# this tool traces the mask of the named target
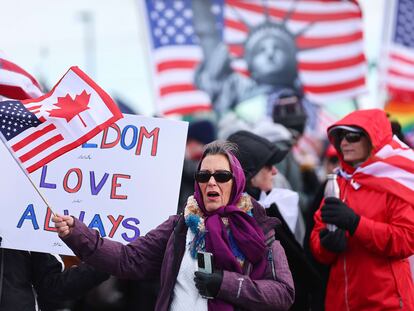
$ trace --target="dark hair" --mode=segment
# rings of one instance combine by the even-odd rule
[[[392,133],[398,137],[398,139],[405,143],[406,143],[404,134],[402,130],[401,124],[398,121],[394,120],[392,121],[390,121],[392,130]]]

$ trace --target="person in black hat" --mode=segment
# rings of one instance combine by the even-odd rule
[[[295,285],[295,301],[290,310],[310,310],[312,296],[314,291],[320,290],[320,278],[318,273],[304,253],[302,245],[302,241],[298,241],[295,237],[295,226],[297,222],[299,213],[298,200],[298,194],[288,189],[273,189],[273,177],[277,174],[277,170],[274,165],[282,160],[286,155],[288,151],[279,148],[265,138],[248,131],[241,130],[236,132],[229,136],[227,140],[236,144],[239,149],[238,158],[240,161],[246,176],[246,188],[247,193],[260,202],[266,208],[266,212],[268,216],[278,217],[282,222],[276,229],[276,237],[281,243],[285,250]],[[283,196],[286,200],[281,200]],[[294,204],[288,203],[293,201]]]
[[[246,191],[257,200],[260,200],[262,191],[269,192],[273,187],[272,178],[278,172],[274,165],[282,160],[287,153],[287,150],[283,150],[271,143],[266,139],[249,131],[240,130],[228,136],[227,140],[237,144],[239,148],[239,152],[238,157],[243,167],[246,177]]]

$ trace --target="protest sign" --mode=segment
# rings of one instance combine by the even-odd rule
[[[152,229],[176,212],[187,130],[187,123],[179,121],[138,116],[124,115],[126,116],[83,145],[54,160],[30,175],[32,180],[49,202],[51,209],[47,208],[3,144],[0,144],[0,168],[3,173],[1,180],[0,234],[3,238],[2,247],[72,255],[72,251],[59,239],[51,221],[52,211],[62,214],[70,214],[82,220],[86,225],[99,231],[101,235],[124,243],[128,243]]]

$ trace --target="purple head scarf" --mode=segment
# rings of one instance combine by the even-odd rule
[[[195,182],[195,191],[194,196],[200,208],[203,212],[205,216],[206,238],[206,251],[212,252],[215,259],[215,265],[217,269],[242,273],[241,266],[232,252],[227,231],[220,217],[228,217],[229,227],[238,247],[246,258],[253,266],[250,276],[253,279],[258,279],[264,274],[266,266],[266,246],[263,232],[257,223],[255,219],[244,212],[237,207],[238,202],[242,196],[245,184],[245,176],[240,163],[236,157],[229,152],[227,155],[234,178],[232,192],[228,204],[219,208],[212,212],[208,212],[205,208],[200,188],[197,182]],[[208,300],[209,310],[233,310],[233,306],[219,299]],[[201,161],[199,167],[201,166]]]

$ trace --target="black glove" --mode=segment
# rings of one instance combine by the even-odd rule
[[[219,291],[222,282],[223,276],[223,272],[219,270],[211,274],[196,271],[194,281],[195,281],[195,285],[199,292],[201,296],[205,297],[212,298],[216,297]]]
[[[346,248],[347,240],[345,230],[339,228],[334,231],[330,231],[326,229],[321,230],[319,234],[320,240],[321,245],[328,250],[332,252],[339,253],[343,252]]]
[[[321,216],[324,223],[333,224],[341,228],[349,231],[351,235],[353,235],[359,223],[360,217],[355,212],[339,199],[334,197],[327,197],[321,209]]]

